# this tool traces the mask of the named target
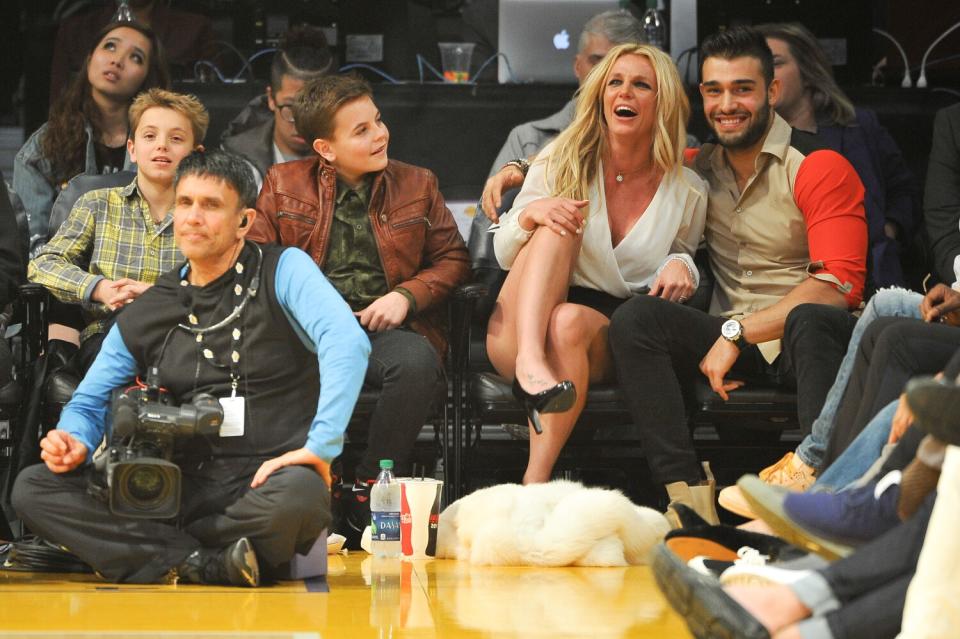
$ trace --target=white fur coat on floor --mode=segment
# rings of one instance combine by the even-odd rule
[[[479,490],[456,501],[440,514],[436,557],[466,560],[477,565],[588,566],[621,566],[645,563],[650,549],[662,540],[670,526],[662,514],[649,508],[636,506],[619,491],[599,488],[588,488],[576,482],[555,481],[529,485],[503,484]]]

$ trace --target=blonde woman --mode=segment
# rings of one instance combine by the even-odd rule
[[[500,374],[514,380],[513,393],[525,406],[533,431],[524,483],[545,482],[582,409],[589,383],[609,379],[613,372],[606,339],[609,317],[621,302],[637,294],[656,295],[682,304],[693,294],[699,279],[692,257],[702,235],[706,208],[705,185],[696,174],[682,166],[689,104],[672,60],[656,47],[626,43],[612,49],[591,72],[578,92],[575,118],[571,125],[537,155],[513,207],[493,229],[496,258],[509,272],[488,325],[487,347],[490,359]]]

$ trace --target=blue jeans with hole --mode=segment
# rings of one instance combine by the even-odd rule
[[[905,317],[920,318],[919,306],[923,298],[920,294],[902,288],[889,288],[878,291],[867,304],[853,331],[850,342],[834,383],[827,395],[819,417],[813,423],[811,433],[805,437],[797,448],[796,453],[804,463],[818,470],[822,464],[839,405],[846,389],[854,364],[860,341],[867,327],[878,317]]]
[[[879,458],[888,440],[893,420],[899,401],[893,401],[881,410],[870,422],[867,426],[833,463],[818,477],[815,486],[816,490],[840,491],[861,478]]]

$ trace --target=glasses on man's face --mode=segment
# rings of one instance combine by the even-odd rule
[[[281,118],[288,122],[293,123],[295,121],[293,109],[293,104],[278,104],[277,107]]]

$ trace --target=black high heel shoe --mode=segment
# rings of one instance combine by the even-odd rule
[[[540,421],[540,414],[565,412],[573,406],[576,400],[576,390],[572,381],[565,380],[548,389],[535,394],[527,393],[520,384],[519,380],[515,378],[512,387],[512,392],[514,396],[523,406],[536,433],[541,435],[542,429]]]

